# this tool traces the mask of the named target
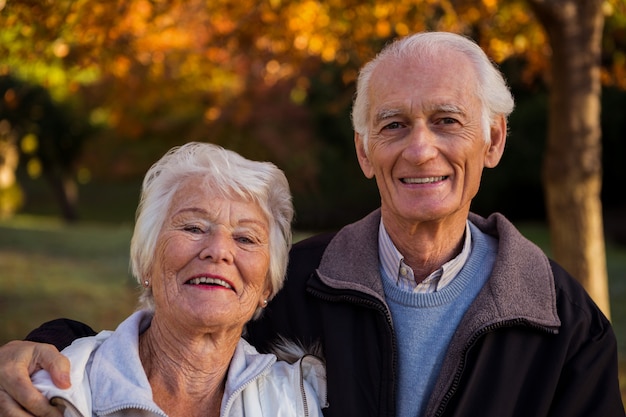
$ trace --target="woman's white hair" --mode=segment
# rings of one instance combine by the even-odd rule
[[[203,185],[227,198],[240,199],[257,203],[267,218],[270,226],[269,247],[270,262],[268,276],[271,291],[269,299],[273,298],[283,285],[288,261],[288,254],[292,241],[291,223],[294,213],[288,182],[283,172],[272,163],[249,160],[234,152],[213,144],[195,142],[191,142],[182,146],[171,149],[149,169],[144,178],[130,250],[130,263],[132,274],[140,284],[147,278],[154,260],[158,236],[164,223],[174,195],[187,178],[196,177],[205,179]],[[154,308],[151,288],[146,288],[140,297],[141,305],[146,308]],[[258,308],[253,318],[259,317],[262,309]]]
[[[446,32],[421,32],[397,40],[384,47],[378,55],[361,69],[357,81],[356,93],[353,105],[352,118],[354,131],[363,137],[363,141],[366,152],[369,133],[368,129],[370,104],[369,99],[369,89],[371,77],[376,68],[383,62],[394,59],[419,59],[424,57],[435,56],[439,51],[454,50],[466,55],[473,64],[478,78],[476,84],[476,92],[482,103],[483,110],[482,125],[486,142],[490,140],[489,129],[496,116],[502,115],[507,119],[514,107],[514,101],[511,93],[501,73],[478,45],[470,39],[457,34]]]

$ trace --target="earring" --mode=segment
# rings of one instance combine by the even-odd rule
[[[149,286],[149,280],[145,279],[147,280],[144,280],[144,286],[147,287]]]
[[[266,299],[264,300],[263,301],[263,307],[266,307],[268,303],[268,300]]]

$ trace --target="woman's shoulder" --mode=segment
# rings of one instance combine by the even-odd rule
[[[292,384],[295,396],[308,399],[303,406],[311,406],[307,404],[313,400],[313,404],[317,409],[327,407],[327,388],[325,363],[322,356],[322,349],[318,344],[311,346],[304,346],[298,342],[280,338],[278,342],[273,347],[272,351],[276,356],[278,360],[273,366],[269,377],[278,380],[287,380]]]
[[[277,417],[286,417],[296,415],[322,416],[320,396],[325,399],[325,372],[322,361],[318,359],[305,359],[301,356],[294,361],[277,360],[277,356],[273,353],[260,353],[250,344],[242,338],[239,342],[230,363],[222,405],[222,416],[236,416],[243,415],[255,417],[271,415]]]

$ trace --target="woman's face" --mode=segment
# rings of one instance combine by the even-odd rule
[[[174,196],[164,224],[158,237],[155,258],[150,277],[155,302],[155,320],[166,320],[180,329],[185,329],[190,332],[215,332],[235,329],[238,333],[270,294],[268,272],[270,263],[269,242],[269,222],[259,206],[253,202],[226,199],[215,193],[204,184],[202,179],[191,178],[186,180]]]

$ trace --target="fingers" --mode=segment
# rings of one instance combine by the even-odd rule
[[[31,414],[27,413],[7,394],[4,390],[0,389],[0,417],[20,417],[31,416]]]
[[[41,368],[54,372],[54,380],[67,384],[69,380],[69,375],[65,375],[69,369],[69,364],[66,358],[57,351],[53,346],[28,342],[14,341],[0,347],[0,417],[21,417],[33,415],[43,417],[58,417],[62,416],[59,410],[51,406],[48,400],[31,384],[30,375]]]
[[[44,417],[61,417],[64,415],[56,408],[50,406],[48,400],[40,394],[39,395],[44,399],[40,406],[35,406],[34,414],[27,411],[23,408],[14,400],[10,396],[7,392],[0,388],[0,417],[29,417],[33,416]]]
[[[63,389],[67,389],[71,386],[70,379],[70,361],[53,346],[44,344],[38,344],[34,347],[32,364],[37,364],[35,369],[29,368],[29,372],[30,374],[39,369],[46,369],[50,374],[52,379],[56,386]]]

